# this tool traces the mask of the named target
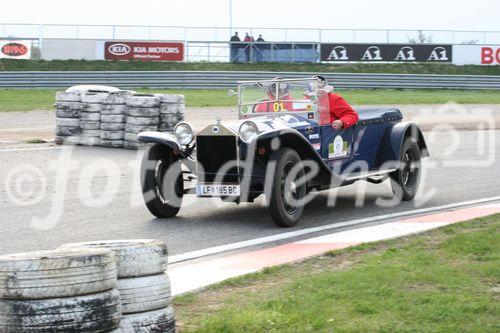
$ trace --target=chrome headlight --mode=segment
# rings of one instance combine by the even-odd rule
[[[257,126],[253,121],[245,121],[240,125],[239,132],[240,137],[245,143],[249,143],[259,134]]]
[[[185,146],[192,142],[194,135],[193,130],[190,124],[185,122],[179,122],[174,128],[174,134],[177,140],[181,145]]]

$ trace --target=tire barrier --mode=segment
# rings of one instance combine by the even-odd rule
[[[0,256],[0,332],[75,332],[108,332],[119,328],[122,311],[120,295],[116,288],[117,284],[117,263],[115,253],[109,249],[87,248],[65,248],[52,251],[41,251]]]
[[[56,144],[76,144],[90,146],[100,146],[112,148],[141,149],[146,147],[147,145],[138,141],[137,134],[143,131],[152,131],[171,132],[176,124],[184,119],[185,100],[183,95],[152,94],[139,94],[132,91],[121,90],[111,87],[105,87],[101,90],[85,90],[79,91],[73,87],[64,92],[56,92],[56,140]]]
[[[167,268],[168,252],[165,243],[157,240],[116,240],[112,241],[103,241],[68,244],[61,248],[88,248],[109,249],[113,251],[117,259],[117,288],[122,302],[123,316],[119,328],[112,332],[175,332],[175,319],[174,312],[171,306],[171,291],[169,278],[166,272]]]

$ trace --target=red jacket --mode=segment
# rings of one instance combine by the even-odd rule
[[[329,114],[320,112],[320,124],[327,124],[332,122],[337,119],[342,121],[345,129],[355,125],[359,118],[357,113],[347,102],[344,98],[338,95],[333,93],[328,93]]]

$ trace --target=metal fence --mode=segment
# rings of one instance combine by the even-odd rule
[[[84,25],[62,24],[20,24],[0,23],[0,37],[7,38],[11,37],[40,39],[47,38],[95,39],[108,39],[115,40],[119,39],[134,40],[180,40],[189,41],[200,40],[227,41],[234,31],[239,31],[242,35],[245,31],[254,36],[262,34],[267,41],[286,42],[298,42],[302,41],[315,42],[358,43],[407,43],[412,41],[417,42],[459,44],[500,44],[500,31],[470,31],[448,30],[415,30],[393,29],[330,29],[308,28],[277,28],[255,27],[235,27],[231,30],[227,27],[200,27],[166,26],[112,25]]]
[[[154,88],[177,89],[203,89],[234,88],[238,80],[250,80],[267,79],[279,76],[286,78],[309,77],[317,73],[293,72],[255,72],[245,71],[241,72],[225,71],[144,71],[120,71],[80,72],[68,71],[66,72],[0,72],[0,88],[66,88],[73,85],[82,84],[97,84],[112,85],[121,88]],[[370,89],[374,88],[415,89],[500,89],[500,76],[450,75],[404,74],[368,74],[346,73],[323,73],[337,89]]]

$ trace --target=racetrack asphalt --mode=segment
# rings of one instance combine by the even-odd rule
[[[0,150],[0,250],[0,254],[54,248],[64,243],[106,239],[137,238],[157,238],[167,242],[171,254],[175,255],[216,246],[318,226],[404,211],[496,196],[500,195],[500,163],[496,156],[500,156],[500,145],[496,139],[500,131],[494,130],[484,132],[473,131],[425,133],[430,147],[431,158],[425,161],[426,172],[420,194],[416,200],[389,207],[380,206],[375,201],[392,197],[387,181],[379,185],[362,182],[336,190],[319,192],[307,206],[298,227],[284,229],[274,226],[262,199],[252,204],[221,203],[217,200],[203,199],[187,196],[178,217],[170,219],[156,219],[151,216],[144,205],[138,185],[138,169],[142,152],[94,147],[41,147],[48,149]],[[365,186],[365,204],[356,208],[356,193]],[[116,195],[106,195],[101,199],[91,199],[101,195],[106,187],[113,194],[113,187],[119,181]],[[75,164],[66,180],[61,170],[70,165],[69,161]],[[31,194],[21,198],[22,205],[16,204],[20,192]],[[336,197],[336,205],[329,208],[326,201]],[[62,207],[60,218],[53,207]],[[103,171],[104,166],[109,168],[109,178]],[[38,195],[43,188],[46,194]]]

